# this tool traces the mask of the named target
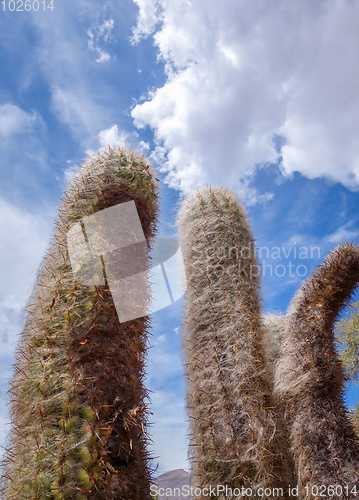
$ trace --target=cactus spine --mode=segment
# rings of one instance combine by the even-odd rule
[[[67,245],[67,234],[72,225],[85,217],[115,205],[134,200],[147,243],[155,235],[158,212],[158,190],[153,173],[143,158],[132,151],[118,148],[110,149],[87,160],[65,192],[50,247],[41,266],[28,309],[26,322],[17,351],[15,369],[10,390],[12,426],[5,461],[5,471],[2,478],[3,500],[21,500],[110,499],[141,500],[148,498],[151,472],[148,466],[146,391],[143,384],[146,341],[150,326],[148,315],[120,324],[108,285],[91,286],[76,281],[72,272]]]
[[[275,393],[279,401],[285,407],[300,490],[299,494],[302,499],[318,498],[319,494],[315,487],[335,485],[342,486],[342,493],[334,493],[336,497],[354,499],[358,495],[351,490],[359,485],[359,449],[352,426],[343,402],[343,392],[344,374],[334,347],[333,324],[340,310],[350,298],[359,279],[359,248],[352,244],[343,244],[334,249],[301,288],[294,298],[285,318],[284,340],[275,376]]]
[[[260,315],[258,267],[255,252],[253,238],[243,209],[234,197],[221,189],[205,188],[187,198],[180,209],[178,219],[180,241],[185,265],[187,288],[185,299],[183,344],[188,384],[187,401],[190,418],[192,477],[194,485],[202,488],[221,484],[233,489],[238,488],[280,487],[288,476],[287,468],[281,469],[280,447],[275,451],[276,418],[271,400],[271,383],[265,367],[265,356],[262,338],[265,334]]]

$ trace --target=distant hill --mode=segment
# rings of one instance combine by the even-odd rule
[[[182,490],[182,486],[187,486],[189,491],[190,483],[190,474],[182,469],[175,469],[177,470],[170,471],[160,475],[153,481],[156,486],[158,492],[160,488],[170,488],[171,490],[172,496],[167,495],[158,495],[158,500],[166,500],[168,497],[168,500],[192,500],[192,496],[188,495],[185,495],[186,489]],[[178,489],[178,491],[174,489]]]

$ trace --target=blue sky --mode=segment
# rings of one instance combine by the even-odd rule
[[[289,1],[285,0],[222,0],[120,0],[116,2],[91,0],[53,1],[53,10],[42,4],[38,10],[13,11],[14,4],[6,0],[0,6],[0,226],[1,230],[0,337],[1,408],[5,406],[7,381],[11,371],[14,349],[23,319],[22,312],[32,288],[36,270],[47,247],[60,196],[75,171],[87,154],[111,144],[127,145],[146,154],[161,181],[162,211],[160,237],[175,237],[174,224],[177,202],[197,187],[208,184],[226,187],[236,192],[248,209],[257,243],[267,266],[262,288],[264,313],[284,311],[301,283],[333,247],[344,241],[359,242],[358,190],[359,186],[359,69],[356,58],[359,52],[359,4],[350,0]],[[148,385],[152,392],[154,454],[158,456],[159,472],[188,467],[183,373],[180,348],[182,300],[155,315],[148,364]],[[0,445],[5,443],[7,413],[1,409]],[[349,406],[359,399],[358,388],[347,393]]]

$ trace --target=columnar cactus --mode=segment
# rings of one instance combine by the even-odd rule
[[[63,199],[50,248],[44,259],[28,308],[26,321],[17,350],[15,368],[10,390],[12,426],[5,458],[1,487],[4,500],[145,500],[150,498],[151,472],[147,447],[147,392],[143,384],[145,344],[151,323],[142,306],[149,300],[148,264],[150,240],[155,236],[158,213],[158,189],[153,173],[143,158],[130,151],[116,147],[87,160],[70,185]],[[355,499],[359,491],[359,444],[342,399],[345,377],[335,350],[333,324],[341,308],[346,304],[359,280],[359,247],[349,244],[338,246],[302,287],[293,300],[286,316],[264,321],[260,312],[259,281],[260,269],[257,263],[253,237],[243,209],[234,197],[221,189],[205,188],[187,198],[179,211],[179,233],[188,286],[185,298],[183,344],[188,382],[187,402],[190,417],[192,481],[203,493],[197,500],[207,498],[204,488],[225,484],[234,494],[224,493],[220,499],[237,498],[239,489],[246,497],[275,498],[289,495],[287,487],[299,483],[300,499],[318,498],[324,487],[326,496]],[[125,243],[119,249],[112,241],[114,226],[95,214],[110,213],[114,222],[120,214],[114,208],[127,202],[138,210],[144,245],[131,237],[137,232],[133,225],[123,236]],[[93,251],[106,248],[112,251],[111,258],[99,260]]]
[[[274,378],[275,368],[279,358],[280,352],[280,348],[283,340],[284,326],[284,315],[271,315],[263,318],[263,322],[265,329],[267,333],[262,339],[263,340],[265,356],[267,368],[270,373],[271,381]]]
[[[100,282],[82,281],[74,276],[69,254],[67,236],[74,224],[97,212],[131,200],[135,203],[147,243],[145,259],[149,259],[147,244],[155,236],[158,213],[158,190],[153,173],[143,158],[130,150],[114,148],[88,159],[80,169],[68,188],[62,201],[50,247],[44,259],[28,308],[26,321],[17,351],[15,369],[10,391],[12,426],[5,461],[5,472],[2,479],[3,500],[29,500],[102,499],[143,500],[149,498],[151,474],[146,427],[148,416],[146,402],[147,392],[143,384],[146,341],[150,326],[149,316],[145,316],[120,323],[105,274]]]
[[[348,301],[359,280],[359,247],[352,244],[344,244],[339,246],[329,254],[324,262],[303,285],[294,298],[286,316],[281,352],[275,376],[275,393],[278,400],[285,408],[300,491],[300,499],[320,498],[321,493],[328,497],[355,499],[358,495],[359,477],[359,445],[343,401],[344,374],[336,352],[333,325],[340,310]]]
[[[190,421],[192,476],[193,485],[203,488],[215,485],[226,485],[234,491],[238,488],[252,488],[254,493],[259,487],[278,487],[289,484],[291,479],[287,461],[282,460],[286,452],[275,435],[277,420],[272,403],[270,374],[265,367],[265,357],[263,338],[266,334],[261,320],[259,292],[259,269],[256,258],[253,237],[243,209],[234,197],[221,189],[206,188],[186,198],[179,212],[178,221],[180,242],[185,265],[187,288],[185,298],[183,343],[188,383],[187,398]]]

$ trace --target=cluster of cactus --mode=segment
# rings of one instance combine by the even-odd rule
[[[3,500],[90,499],[108,500],[112,499],[143,500],[148,498],[152,471],[149,465],[147,429],[148,425],[147,392],[144,383],[144,359],[151,320],[146,316],[120,323],[107,280],[102,280],[100,284],[77,280],[72,270],[67,237],[70,229],[85,218],[110,207],[134,200],[147,243],[155,236],[159,210],[158,188],[154,174],[143,157],[129,150],[114,148],[87,160],[79,170],[65,193],[49,249],[41,266],[28,308],[26,321],[17,351],[15,369],[10,389],[12,427],[7,446],[2,481]]]
[[[185,263],[187,286],[184,313],[184,349],[188,382],[188,406],[190,421],[192,483],[206,493],[210,484],[227,484],[229,492],[247,492],[250,485],[254,499],[261,486],[259,498],[277,498],[291,495],[290,485],[298,486],[299,498],[306,499],[335,494],[337,498],[355,498],[359,491],[359,443],[343,401],[344,373],[335,348],[334,324],[339,312],[349,301],[359,280],[359,247],[352,244],[340,245],[328,255],[325,261],[304,284],[294,298],[285,316],[261,321],[258,275],[259,268],[255,258],[254,242],[240,203],[221,189],[205,188],[187,198],[181,207],[178,220],[180,240]],[[233,498],[230,494],[219,498]]]
[[[355,498],[354,487],[359,484],[359,443],[343,401],[344,373],[336,352],[333,325],[340,310],[350,299],[359,279],[359,248],[352,244],[339,245],[298,291],[285,317],[264,319],[261,312],[260,269],[256,257],[254,240],[243,208],[234,196],[221,189],[207,187],[191,195],[183,202],[178,215],[178,230],[185,267],[187,286],[184,308],[183,337],[191,443],[190,450],[192,485],[204,489],[216,485],[224,485],[235,493],[216,498],[237,498],[240,490],[248,498],[275,498],[292,496],[288,486],[298,486],[300,499],[317,498],[318,487],[341,486],[339,498]],[[38,274],[16,356],[15,370],[10,389],[12,426],[6,450],[1,487],[4,500],[149,500],[152,474],[148,449],[148,394],[144,384],[145,360],[150,323],[149,315],[120,322],[103,260],[102,279],[88,279],[94,271],[93,262],[87,262],[87,272],[76,274],[71,264],[68,237],[76,224],[80,224],[85,235],[83,220],[103,210],[131,201],[135,204],[146,241],[145,249],[132,255],[150,262],[149,246],[155,235],[159,211],[158,188],[154,174],[144,158],[129,150],[112,148],[84,162],[63,197],[51,244]],[[138,297],[134,294],[132,307],[136,310]]]

